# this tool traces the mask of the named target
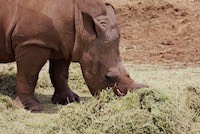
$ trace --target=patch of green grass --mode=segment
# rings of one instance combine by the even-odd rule
[[[126,67],[131,76],[137,78],[137,81],[142,81],[149,84],[151,88],[136,91],[132,93],[128,93],[125,97],[116,97],[111,90],[108,89],[102,92],[98,98],[95,98],[90,95],[84,81],[78,64],[73,64],[70,68],[70,78],[69,84],[72,89],[81,96],[81,103],[75,103],[64,106],[60,105],[53,105],[50,100],[53,93],[53,88],[50,82],[48,72],[46,66],[41,73],[36,90],[36,96],[40,101],[44,109],[41,113],[31,113],[25,110],[16,108],[12,105],[11,99],[14,94],[16,69],[11,67],[1,72],[0,83],[0,88],[5,89],[0,91],[0,129],[0,133],[4,134],[11,133],[50,133],[54,134],[61,133],[75,133],[109,133],[113,134],[124,133],[179,133],[200,133],[200,84],[199,76],[200,68],[182,68],[170,69],[166,67],[146,65],[137,65],[127,62]]]

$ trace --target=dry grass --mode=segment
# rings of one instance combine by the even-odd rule
[[[11,133],[114,133],[193,133],[200,133],[200,88],[199,81],[200,68],[178,68],[171,69],[168,67],[144,65],[138,65],[130,63],[126,63],[126,67],[133,78],[137,78],[137,81],[147,82],[151,87],[148,89],[144,89],[131,93],[124,97],[120,98],[115,97],[111,91],[104,91],[98,99],[92,97],[89,93],[82,78],[79,65],[75,64],[71,66],[70,84],[81,97],[81,104],[70,104],[66,106],[56,105],[51,104],[50,100],[53,90],[48,77],[46,67],[43,70],[40,75],[40,79],[36,89],[37,95],[45,110],[41,113],[31,113],[22,109],[18,109],[12,106],[11,99],[13,95],[15,86],[15,69],[11,66],[2,70],[0,77],[0,129],[1,127],[0,133],[4,134]]]

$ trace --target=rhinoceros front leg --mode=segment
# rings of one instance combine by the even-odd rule
[[[15,50],[15,54],[17,65],[17,96],[15,100],[15,103],[21,106],[21,104],[26,109],[33,111],[41,111],[42,109],[40,105],[38,100],[36,99],[34,95],[34,91],[38,78],[38,76],[39,72],[48,59],[49,59],[51,50],[49,49],[44,48],[36,46],[19,46],[21,45],[17,46]]]
[[[70,60],[62,59],[58,59],[54,60],[50,60],[50,66],[49,70],[51,81],[55,89],[55,90],[54,94],[52,98],[52,102],[55,104],[63,104],[61,105],[67,104],[73,102],[79,102],[80,100],[78,95],[71,91],[69,87],[68,86],[68,72],[69,66],[71,61]]]

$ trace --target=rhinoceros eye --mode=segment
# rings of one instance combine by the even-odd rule
[[[110,76],[106,75],[105,76],[106,81],[111,82],[112,80]]]
[[[117,77],[114,73],[110,72],[108,72],[105,76],[105,80],[108,82],[112,82],[116,81]]]

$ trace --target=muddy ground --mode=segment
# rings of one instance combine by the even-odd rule
[[[137,0],[123,0],[119,2],[108,0],[109,2],[113,4],[116,9],[117,17],[118,21],[121,31],[121,55],[123,60],[128,61],[132,61],[136,63],[159,64],[163,64],[172,65],[177,64],[187,66],[200,66],[200,1],[198,0]]]

